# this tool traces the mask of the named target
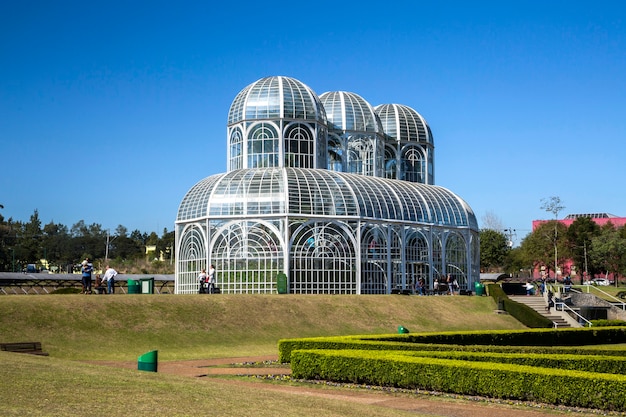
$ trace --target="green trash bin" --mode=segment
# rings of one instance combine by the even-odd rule
[[[287,294],[288,290],[287,275],[283,273],[279,273],[277,276],[277,290],[279,294]]]
[[[141,355],[138,359],[138,370],[153,372],[157,372],[158,364],[158,350],[154,350]]]
[[[127,280],[128,294],[139,294],[140,292],[140,284],[138,280],[130,279]]]
[[[152,277],[148,278],[142,278],[140,279],[141,287],[141,294],[153,294],[154,292],[154,279],[155,278]]]
[[[475,294],[478,296],[482,296],[484,293],[484,286],[483,284],[479,282],[475,282]]]

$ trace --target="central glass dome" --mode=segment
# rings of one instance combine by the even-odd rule
[[[326,124],[326,114],[319,98],[313,90],[303,83],[293,78],[282,76],[274,76],[260,79],[243,89],[232,102],[228,118],[229,125],[245,120],[278,119],[292,119],[317,121]]]
[[[316,168],[327,168],[327,121],[325,112],[319,98],[312,89],[296,79],[281,76],[263,78],[249,85],[238,94],[231,105],[228,118],[229,151],[228,170],[248,168],[283,167]]]

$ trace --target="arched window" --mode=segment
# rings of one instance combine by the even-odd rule
[[[279,147],[279,136],[275,126],[269,123],[260,123],[251,127],[248,136],[247,150],[248,162],[248,168],[274,167],[278,166]]]
[[[465,240],[461,235],[453,232],[447,237],[445,245],[446,249],[446,273],[457,279],[460,288],[464,288],[467,289],[468,282],[467,275],[467,248]]]
[[[355,266],[356,256],[354,246],[349,237],[350,233],[345,226],[338,223],[317,222],[298,225],[294,224],[290,261],[290,274],[291,292],[301,294],[357,294],[356,270]]]
[[[407,181],[419,183],[424,183],[424,168],[425,161],[421,149],[412,146],[405,149],[402,154],[401,165],[402,174],[401,178]]]
[[[390,179],[397,179],[397,166],[398,164],[397,159],[397,155],[396,150],[389,146],[385,146],[384,153],[384,177]]]
[[[234,170],[243,168],[243,136],[240,128],[236,127],[231,131],[230,138],[230,142],[229,157],[230,165],[229,170]]]
[[[315,139],[312,131],[306,124],[298,123],[294,123],[288,125],[285,129],[284,137],[285,145],[285,167],[308,168],[313,168],[313,163]]]
[[[219,232],[212,245],[211,260],[216,265],[217,273],[217,285],[224,293],[275,293],[277,289],[277,274],[284,271],[282,245],[275,228],[268,224],[252,221],[244,221],[230,224]]]

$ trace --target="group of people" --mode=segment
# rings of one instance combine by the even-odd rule
[[[93,265],[88,257],[81,263],[81,272],[82,294],[92,294],[92,274],[94,270]],[[99,274],[96,275],[96,289],[100,289],[101,286],[106,283],[107,287],[107,294],[114,294],[115,290],[115,278],[118,274],[116,270],[107,265],[104,275],[101,278]]]
[[[450,295],[454,295],[460,288],[457,279],[452,276],[451,274],[447,274],[445,281],[443,280],[440,282],[446,284],[445,293]],[[420,278],[416,281],[415,288],[415,292],[419,295],[425,295],[426,291],[426,284],[424,278]],[[440,283],[439,278],[435,278],[433,282],[433,294],[441,294],[443,287]]]
[[[216,280],[215,273],[215,269],[214,265],[210,265],[209,271],[207,275],[206,269],[202,269],[202,270],[198,277],[199,287],[199,293],[206,293],[210,294],[214,293]]]

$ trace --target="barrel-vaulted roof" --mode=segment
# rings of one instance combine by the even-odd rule
[[[304,215],[308,217],[357,218],[427,224],[456,227],[465,227],[478,231],[478,226],[474,213],[466,202],[446,188],[432,185],[365,176],[320,169],[278,168],[238,169],[224,174],[214,175],[201,180],[188,191],[179,206],[177,222],[186,222],[208,218],[259,217],[277,215]]]

